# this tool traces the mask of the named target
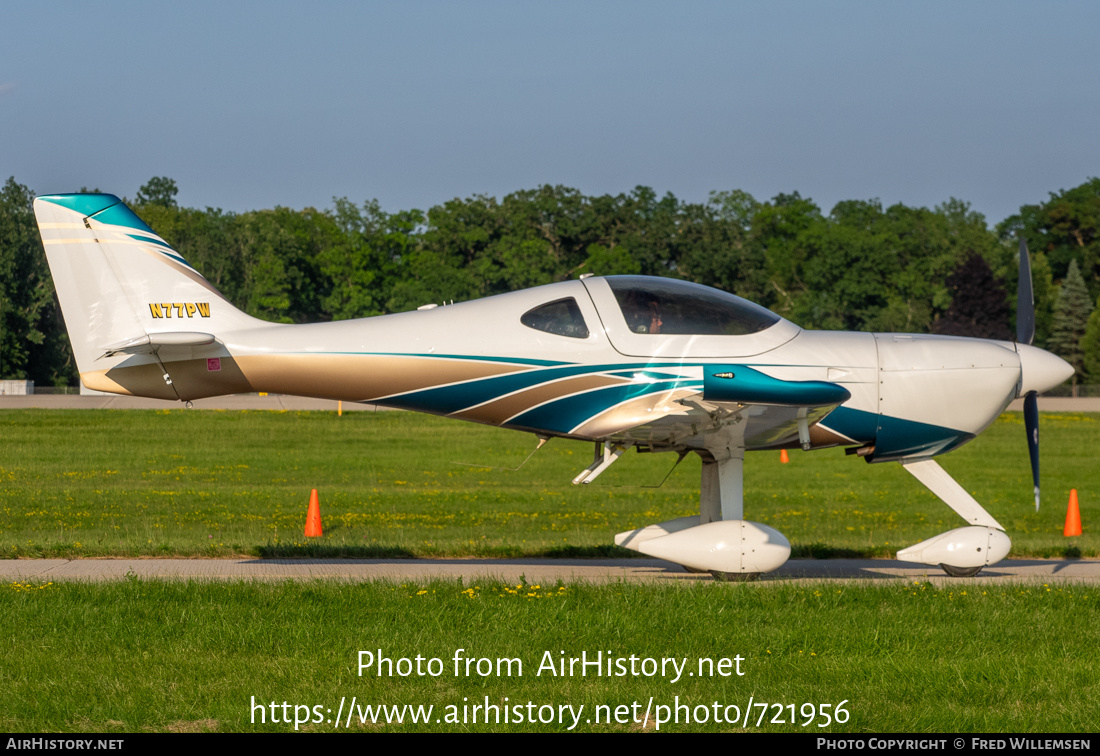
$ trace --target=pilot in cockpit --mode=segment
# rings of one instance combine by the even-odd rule
[[[656,298],[646,292],[630,291],[622,304],[622,310],[630,330],[635,333],[656,335],[660,333],[662,324],[659,302]]]

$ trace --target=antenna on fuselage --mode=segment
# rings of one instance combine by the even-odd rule
[[[453,461],[452,464],[493,470],[508,471],[517,471],[521,469],[550,439],[550,437],[539,435],[537,445],[517,467],[513,468],[509,468],[497,467],[489,465]]]

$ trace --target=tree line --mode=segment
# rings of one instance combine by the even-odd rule
[[[481,195],[449,201],[426,210],[384,211],[375,199],[360,204],[338,197],[328,210],[277,208],[240,213],[179,207],[175,181],[154,176],[127,203],[232,302],[250,315],[277,322],[315,322],[405,311],[430,302],[461,301],[572,278],[586,273],[659,275],[685,279],[723,289],[759,303],[806,328],[938,333],[1012,339],[1018,266],[1017,237],[1025,238],[1031,250],[1037,317],[1036,343],[1064,356],[1079,370],[1073,379],[1100,383],[1100,309],[1093,308],[1100,291],[1100,178],[1054,194],[992,227],[964,201],[951,199],[933,209],[883,204],[877,200],[845,200],[826,212],[796,191],[761,201],[740,190],[712,192],[706,203],[689,203],[642,186],[618,195],[588,196],[568,187],[547,185],[497,198]],[[74,385],[77,375],[31,208],[35,193],[11,177],[0,191],[0,378],[28,378],[40,385]]]

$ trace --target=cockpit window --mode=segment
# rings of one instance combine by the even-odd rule
[[[760,332],[779,322],[781,318],[764,308],[734,295],[706,286],[679,280],[633,276],[614,276],[606,279],[614,294],[631,332],[638,334],[665,335],[745,335]]]
[[[590,335],[580,310],[574,298],[567,298],[545,304],[530,310],[521,317],[521,323],[526,326],[549,333],[574,338],[586,338]]]

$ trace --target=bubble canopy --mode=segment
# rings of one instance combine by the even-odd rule
[[[781,321],[780,317],[762,307],[737,296],[706,286],[680,280],[639,276],[610,276],[605,279],[610,287],[631,333],[647,335],[698,335],[735,336],[759,333]]]

